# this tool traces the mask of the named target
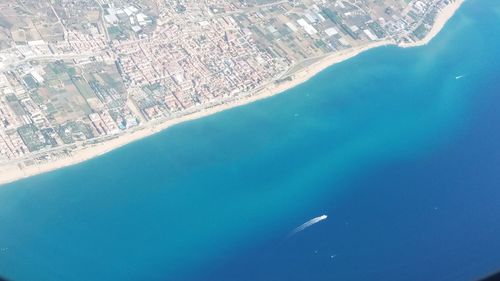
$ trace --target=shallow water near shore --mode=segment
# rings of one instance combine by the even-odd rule
[[[500,2],[492,0],[467,1],[438,36],[427,46],[411,49],[384,47],[372,50],[327,69],[306,83],[277,96],[177,126],[84,163],[0,187],[0,274],[13,280],[382,280],[468,280],[481,277],[500,267],[500,226],[497,222],[500,211],[500,138],[499,85]],[[287,233],[305,221],[323,214],[329,215],[327,219],[287,239]]]

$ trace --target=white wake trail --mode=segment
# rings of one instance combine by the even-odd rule
[[[288,234],[288,237],[292,236],[297,233],[304,230],[309,227],[319,222],[327,219],[329,217],[326,215],[321,215],[310,220],[299,226],[292,231]]]

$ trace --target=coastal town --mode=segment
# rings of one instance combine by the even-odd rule
[[[338,55],[338,59],[375,46],[389,45],[414,46],[426,41],[442,12],[452,6],[457,7],[462,0],[213,0],[203,1],[179,0],[5,0],[0,3],[0,165],[1,183],[82,161],[164,128],[187,116],[203,116],[220,108],[240,104],[265,92],[275,94],[293,86],[317,72],[316,66]]]

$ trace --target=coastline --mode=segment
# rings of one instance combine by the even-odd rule
[[[261,90],[250,96],[235,100],[173,119],[164,122],[160,124],[148,124],[140,129],[121,135],[116,138],[75,150],[70,157],[67,157],[39,165],[34,165],[21,168],[17,165],[8,165],[0,167],[0,185],[2,185],[39,174],[49,172],[61,168],[77,164],[104,154],[127,144],[157,133],[177,124],[201,118],[229,109],[247,104],[276,95],[305,82],[320,72],[333,65],[342,62],[368,50],[383,46],[396,45],[403,48],[422,46],[427,44],[439,33],[446,23],[454,14],[465,0],[456,0],[440,10],[431,29],[422,40],[410,43],[403,43],[397,44],[391,41],[378,41],[373,43],[328,55],[319,61],[295,73],[292,80],[278,84],[272,83],[266,86]]]
[[[430,30],[423,39],[416,42],[408,43],[402,43],[397,46],[404,48],[415,47],[426,45],[440,32],[445,25],[465,1],[466,0],[456,0],[447,5],[444,9],[440,10],[438,14],[435,19],[434,23]],[[448,0],[451,1],[453,0]]]

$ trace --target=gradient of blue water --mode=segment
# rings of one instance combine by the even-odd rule
[[[500,5],[496,0],[468,1],[430,46],[415,49],[379,48],[330,68],[304,84],[279,96],[178,126],[85,163],[0,187],[0,249],[0,273],[15,280],[443,280],[466,280],[484,275],[500,267],[500,190],[500,139],[499,87]],[[329,219],[286,240],[287,232],[309,219],[322,213],[329,214]]]

